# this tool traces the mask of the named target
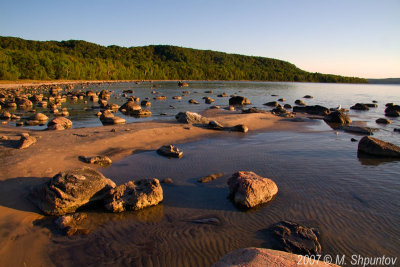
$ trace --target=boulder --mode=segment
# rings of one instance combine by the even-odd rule
[[[247,130],[249,130],[247,126],[243,124],[239,124],[237,125],[236,125],[230,128],[231,131],[236,131],[245,133],[249,131]]]
[[[310,99],[314,97],[310,95],[306,95],[302,98]]]
[[[87,167],[58,173],[46,183],[37,187],[32,189],[30,193],[30,198],[34,204],[46,214],[49,215],[62,215],[75,212],[79,208],[83,206],[103,199],[108,190],[115,187],[115,183],[97,171]]]
[[[306,227],[294,222],[285,221],[281,221],[273,225],[267,229],[268,236],[268,240],[271,244],[273,249],[276,249],[293,253],[303,255],[316,255],[321,253],[321,246],[318,239],[319,233],[316,229]]]
[[[37,140],[35,137],[27,135],[22,135],[24,136],[21,136],[18,147],[18,149],[23,149],[27,148],[38,141]]]
[[[289,104],[285,104],[284,107],[286,109],[291,109],[292,107],[293,106]]]
[[[381,124],[391,124],[392,122],[391,120],[384,118],[380,118],[376,120],[376,123]]]
[[[183,152],[178,148],[172,145],[161,146],[157,151],[157,153],[164,156],[169,157],[181,158],[183,156]]]
[[[193,99],[190,99],[188,102],[192,104],[201,104],[199,102]]]
[[[304,266],[323,267],[338,267],[337,265],[321,261],[315,260],[309,260],[311,259],[300,255],[293,254],[286,252],[262,248],[249,247],[251,248],[244,248],[235,250],[225,255],[216,263],[211,267],[267,267],[265,266],[272,267],[296,267],[300,265]]]
[[[215,102],[215,100],[209,97],[206,97],[205,99],[205,103],[208,104],[213,104],[211,103]]]
[[[163,192],[162,188],[158,179],[153,178],[151,179],[143,179],[135,182],[131,181],[115,188],[109,190],[104,200],[104,205],[107,210],[114,212],[120,212],[132,210],[138,210],[142,209],[146,207],[153,206],[159,204],[163,199]]]
[[[151,106],[151,102],[147,100],[143,100],[142,102],[141,100],[141,106]]]
[[[228,94],[224,92],[225,93],[219,94],[218,93],[217,97],[228,97],[229,95]]]
[[[328,108],[319,105],[315,105],[313,106],[297,106],[293,107],[293,112],[298,112],[305,113],[313,115],[319,115],[324,116],[329,114],[330,112]]]
[[[180,123],[195,124],[207,124],[211,121],[208,118],[204,117],[197,113],[186,111],[187,112],[182,112],[178,113],[175,117]]]
[[[178,84],[179,87],[188,87],[189,85],[189,84],[185,82],[179,81]]]
[[[107,125],[122,124],[126,123],[126,120],[122,118],[114,116],[114,114],[110,111],[112,110],[104,110],[100,116],[100,119],[102,123]]]
[[[224,128],[224,126],[218,122],[214,120],[211,120],[208,125],[209,130],[210,129],[217,130],[223,130]]]
[[[5,110],[4,110],[2,111],[1,111],[0,115],[0,119],[8,120],[9,119],[12,117],[11,113]]]
[[[359,141],[358,148],[358,152],[380,157],[394,157],[399,158],[400,156],[400,147],[391,143],[383,141],[373,137],[365,136]]]
[[[328,123],[335,123],[343,125],[352,123],[350,117],[346,114],[340,111],[334,111],[324,117],[324,121]]]
[[[367,105],[365,106],[372,108],[376,108],[379,106],[377,104],[373,103],[363,103],[363,105]]]
[[[131,115],[138,118],[147,117],[151,116],[152,114],[152,112],[148,110],[144,109],[139,110],[135,111],[134,111],[129,114],[130,115]]]
[[[296,100],[295,103],[296,105],[305,106],[306,106],[306,103],[302,100]]]
[[[99,97],[101,98],[99,99],[106,100],[110,98],[110,95],[111,93],[104,89],[100,92]]]
[[[287,101],[285,100],[287,99],[281,98],[279,99],[278,100],[278,101],[283,102]]]
[[[29,120],[36,120],[42,122],[44,122],[48,120],[49,119],[46,115],[41,113],[38,113],[34,115],[29,118]]]
[[[262,177],[258,175],[253,172],[247,171],[240,171],[233,174],[231,178],[229,178],[228,183],[230,192],[230,196],[235,204],[241,207],[250,208],[271,201],[278,192],[278,188],[276,184],[270,179]]]
[[[278,105],[277,107],[272,110],[271,111],[272,114],[279,116],[286,117],[290,117],[294,116],[291,112],[283,108],[281,107],[283,106]]]
[[[48,104],[46,101],[41,101],[37,103],[37,106],[40,107],[46,108]]]
[[[250,100],[248,98],[241,96],[234,96],[229,99],[229,105],[238,106],[247,105],[251,104]]]
[[[180,96],[173,96],[172,99],[176,100],[180,100],[183,98]]]
[[[83,161],[87,163],[93,164],[97,164],[103,166],[108,166],[112,164],[112,160],[109,157],[102,155],[101,156],[87,157],[80,156],[79,158]]]
[[[385,110],[385,116],[392,117],[400,117],[400,107],[399,105],[395,105],[394,104],[390,105],[387,105],[387,108]]]
[[[69,120],[69,119],[62,117],[58,117],[53,119],[47,124],[48,126],[47,130],[63,130],[72,128],[72,121]]]
[[[158,96],[153,98],[156,100],[166,100],[167,99],[166,96]]]
[[[28,109],[32,108],[33,104],[29,99],[23,98],[21,99],[19,99],[17,103],[18,107],[18,108],[23,109]]]
[[[276,101],[272,101],[270,102],[264,103],[263,105],[274,107],[276,107],[280,104]]]
[[[120,111],[124,110],[126,111],[124,112],[129,114],[133,112],[138,111],[142,109],[140,105],[139,105],[133,101],[128,101],[122,105],[119,109]]]
[[[350,109],[357,110],[369,110],[369,107],[366,105],[361,103],[357,103],[351,107],[350,108]]]

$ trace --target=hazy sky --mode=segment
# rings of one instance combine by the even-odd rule
[[[232,53],[270,57],[288,61],[307,71],[373,78],[388,77],[400,77],[400,0],[244,0],[181,0],[141,0],[70,0],[66,1],[48,0],[0,0],[0,35],[18,37],[34,40],[59,40],[80,39],[104,45],[139,46],[154,44],[167,44],[200,49],[207,49]]]

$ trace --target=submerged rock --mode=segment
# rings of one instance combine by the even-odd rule
[[[157,153],[164,156],[169,157],[181,158],[183,155],[183,151],[182,151],[176,147],[172,145],[161,146],[157,151]]]
[[[223,176],[223,174],[221,173],[216,173],[214,174],[209,175],[205,177],[203,177],[198,179],[198,182],[203,183],[209,182],[214,180],[218,178]]]
[[[270,179],[262,177],[258,175],[253,172],[247,171],[240,171],[233,174],[231,178],[228,181],[229,188],[231,197],[234,203],[242,207],[249,208],[265,203],[269,202],[278,192],[278,188],[276,184]]]
[[[318,239],[319,233],[318,231],[312,228],[308,228],[297,223],[293,222],[286,221],[282,221],[275,224],[268,228],[267,230],[269,234],[269,240],[272,244],[272,248],[289,252],[302,255],[316,255],[321,253],[321,246]]]
[[[396,158],[400,157],[400,147],[391,143],[383,141],[373,137],[365,136],[360,141],[358,145],[358,152],[380,157],[396,157]]]
[[[79,235],[87,235],[91,232],[90,231],[89,229],[80,227],[82,223],[87,217],[88,216],[84,213],[74,213],[76,214],[68,215],[64,215],[57,218],[54,222],[58,227],[61,230],[68,236]]]
[[[248,98],[241,96],[234,96],[229,99],[229,105],[237,106],[237,105],[241,106],[243,105],[247,105],[251,104],[250,100]]]
[[[267,267],[293,267],[298,266],[299,261],[301,262],[300,264],[305,266],[324,267],[338,267],[337,265],[321,261],[315,260],[311,260],[307,258],[302,259],[304,256],[293,254],[287,252],[261,248],[249,247],[251,248],[244,248],[235,250],[225,255],[216,263],[212,267]]]
[[[75,212],[79,208],[83,206],[103,199],[108,190],[115,187],[115,183],[109,179],[105,177],[100,173],[93,169],[85,167],[85,168],[70,170],[58,173],[46,183],[37,187],[32,189],[30,193],[30,198],[35,205],[47,215],[62,215]]]
[[[104,200],[105,209],[114,212],[120,212],[132,210],[139,210],[151,206],[159,204],[163,199],[163,191],[158,179],[153,178],[151,179],[143,179],[135,182],[131,181],[125,184],[119,186],[110,190]]]
[[[340,129],[346,131],[344,132],[356,133],[360,134],[373,135],[373,132],[379,130],[375,128],[366,127],[356,126],[342,126],[337,129]]]

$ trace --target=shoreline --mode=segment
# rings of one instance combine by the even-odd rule
[[[10,81],[0,80],[0,89],[16,89],[20,87],[27,87],[50,86],[58,86],[70,84],[91,84],[114,83],[124,83],[147,82],[151,83],[154,82],[177,82],[181,81],[188,82],[254,82],[277,83],[309,83],[314,84],[319,82],[306,82],[284,81],[275,81],[253,80],[181,80],[177,79],[169,80],[142,80],[139,79],[135,80],[47,80],[24,80]],[[372,83],[332,83],[326,82],[325,84],[370,84],[375,85]]]

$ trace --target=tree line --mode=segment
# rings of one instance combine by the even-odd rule
[[[201,50],[164,45],[154,45],[138,47],[103,46],[81,40],[57,41],[33,41],[12,37],[0,37],[0,80],[32,79],[37,80],[56,80],[61,79],[74,80],[223,80],[283,81],[304,82],[359,83],[367,83],[366,79],[328,74],[312,73],[301,70],[291,63],[275,59],[224,53],[206,50]]]

